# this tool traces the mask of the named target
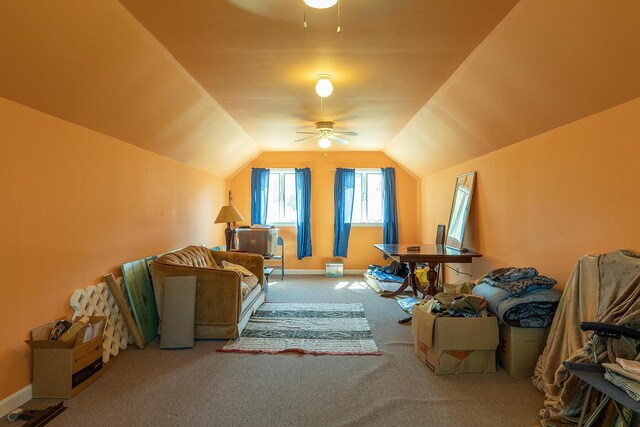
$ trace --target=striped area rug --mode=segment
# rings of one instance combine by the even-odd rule
[[[369,325],[365,317],[363,304],[357,303],[264,303],[253,315],[238,340],[230,340],[219,352],[258,353],[272,354],[287,352],[321,355],[380,355],[371,333]]]

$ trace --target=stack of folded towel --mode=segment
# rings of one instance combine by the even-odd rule
[[[640,401],[640,362],[625,359],[617,358],[615,363],[603,363],[603,367],[606,367],[605,379],[625,391],[630,397],[636,401]]]
[[[553,279],[538,274],[537,269],[530,267],[508,267],[491,271],[482,278],[479,284],[474,287],[473,294],[483,296],[488,302],[488,310],[493,313],[502,321],[511,326],[533,328],[543,328],[551,325],[561,294],[558,290],[551,289],[557,282]]]

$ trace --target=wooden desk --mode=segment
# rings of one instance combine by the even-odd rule
[[[451,249],[439,244],[375,244],[374,247],[391,258],[399,262],[405,262],[409,264],[410,273],[405,279],[399,289],[395,291],[383,293],[382,296],[389,297],[393,297],[411,286],[414,296],[419,296],[417,292],[423,292],[423,297],[426,295],[434,295],[437,291],[437,281],[438,273],[434,270],[438,263],[471,263],[474,257],[481,257],[481,254],[469,251],[460,251],[455,249]],[[422,286],[418,278],[415,274],[416,263],[426,263],[429,267],[427,274],[427,279],[429,284],[426,291]],[[410,246],[419,246],[420,250],[412,251],[406,249]]]

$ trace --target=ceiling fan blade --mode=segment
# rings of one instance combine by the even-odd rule
[[[296,140],[294,140],[294,142],[298,142],[305,141],[305,140],[318,137],[318,135],[314,135],[306,137]]]
[[[349,141],[345,139],[335,135],[330,135],[329,138],[341,144],[347,144],[351,141]]]
[[[358,136],[358,133],[351,131],[345,131],[341,132],[332,132],[335,134],[340,134],[354,136]]]
[[[298,131],[295,133],[304,134],[312,134],[314,135],[318,133],[316,132],[306,132]]]

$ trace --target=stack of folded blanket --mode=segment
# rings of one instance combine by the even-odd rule
[[[493,313],[502,321],[511,326],[531,328],[543,328],[551,325],[561,294],[558,290],[551,289],[557,282],[553,279],[538,274],[537,269],[530,267],[522,268],[508,267],[491,271],[481,279],[480,283],[474,287],[473,294],[483,296],[488,302],[488,310]]]

